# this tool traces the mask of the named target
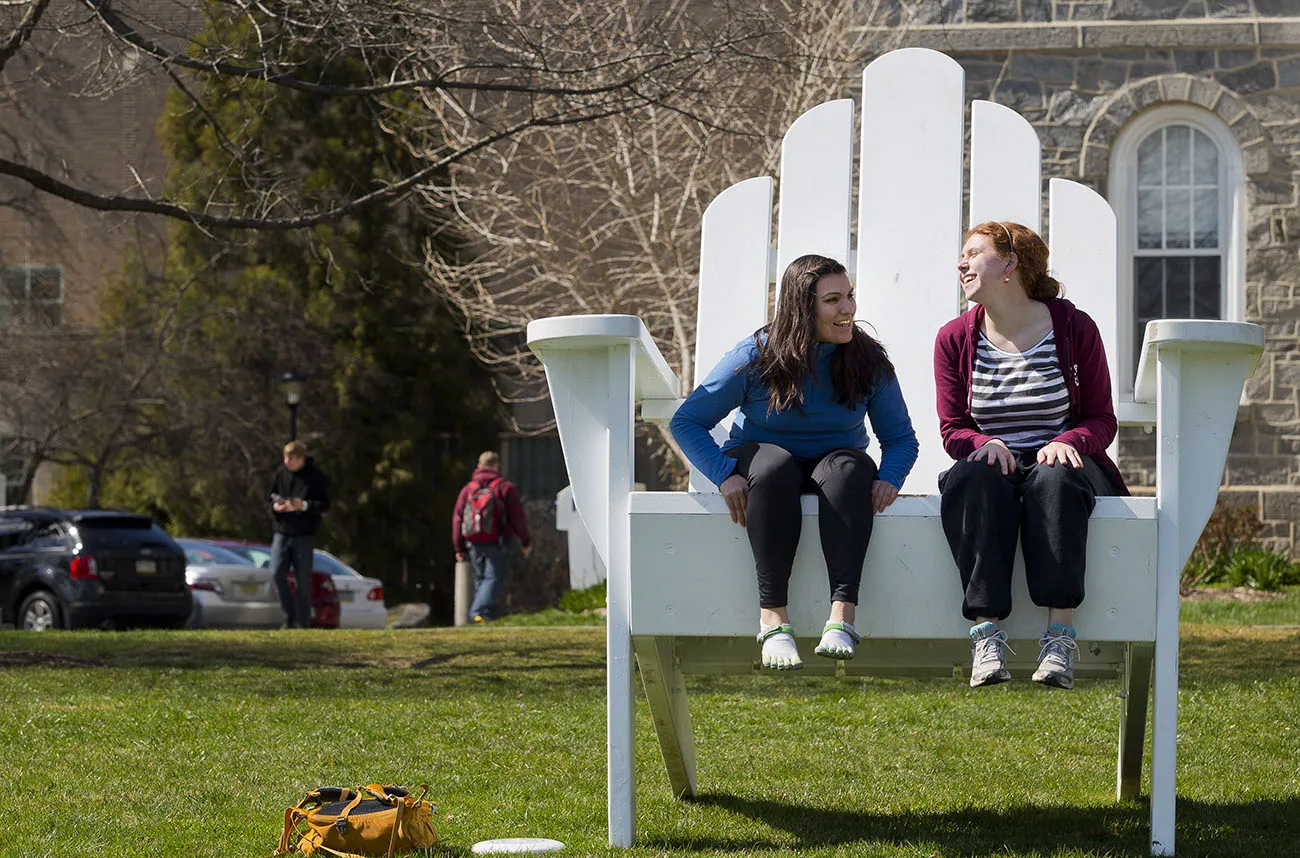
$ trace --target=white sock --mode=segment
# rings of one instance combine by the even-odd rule
[[[843,622],[844,630],[836,628],[824,630],[819,649],[850,652],[854,650],[855,644],[850,632],[855,632],[855,628],[851,623]]]
[[[781,632],[770,636],[763,641],[762,650],[762,661],[765,666],[786,666],[801,663],[794,638],[790,633]],[[765,634],[779,625],[760,625],[760,634]]]

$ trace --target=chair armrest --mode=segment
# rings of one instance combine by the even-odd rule
[[[532,321],[527,325],[527,342],[530,349],[545,363],[547,354],[560,351],[588,351],[596,353],[605,347],[630,343],[634,345],[635,359],[635,397],[638,401],[644,399],[676,399],[680,394],[680,384],[676,375],[670,368],[641,320],[632,315],[575,315],[551,317]]]
[[[1154,402],[1158,413],[1156,494],[1159,511],[1161,587],[1176,594],[1179,574],[1209,518],[1219,490],[1244,383],[1257,366],[1264,350],[1264,331],[1258,324],[1212,320],[1154,320],[1147,324],[1135,392],[1137,402]]]
[[[665,424],[669,422],[685,399],[674,398],[670,399],[662,399],[646,398],[641,401],[641,419],[648,423]]]
[[[1145,331],[1135,384],[1134,398],[1137,403],[1156,403],[1156,349],[1171,349],[1206,356],[1253,355],[1250,367],[1252,372],[1264,348],[1264,335],[1262,327],[1251,323],[1214,320],[1163,320],[1148,321]],[[1232,392],[1234,400],[1241,396],[1239,389]]]

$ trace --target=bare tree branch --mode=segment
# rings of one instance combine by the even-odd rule
[[[674,0],[633,9],[578,0],[283,0],[273,4],[252,0],[227,0],[190,8],[188,24],[148,0],[74,0],[40,28],[17,26],[7,42],[8,56],[28,55],[31,85],[80,97],[105,97],[160,72],[189,98],[194,120],[209,124],[223,141],[228,159],[222,181],[260,189],[253,196],[217,191],[190,200],[183,185],[161,195],[148,176],[124,188],[100,187],[89,178],[92,155],[53,150],[45,157],[39,141],[0,151],[0,172],[40,191],[98,211],[148,214],[180,219],[206,228],[301,229],[346,217],[369,205],[393,200],[441,178],[451,165],[531,132],[652,109],[673,112],[705,124],[718,121],[718,112],[700,107],[715,94],[700,84],[722,66],[754,64],[771,32],[762,18],[740,14],[725,1],[689,4]],[[264,150],[229,145],[237,135],[193,96],[202,81],[226,81],[232,87],[276,87],[322,98],[367,99],[381,128],[401,134],[423,165],[384,187],[361,187],[348,199],[315,201],[289,178],[294,171]],[[22,87],[8,80],[0,91],[20,110]],[[38,19],[50,0],[32,0],[24,21]],[[355,84],[357,62],[369,73],[370,81]],[[70,45],[85,62],[67,63]],[[193,17],[193,9],[205,10],[207,27]]]
[[[574,313],[628,313],[640,316],[687,388],[693,379],[693,368],[700,223],[707,204],[729,185],[755,175],[775,174],[782,136],[796,116],[824,100],[847,96],[868,53],[861,24],[890,14],[890,3],[848,4],[819,0],[802,3],[756,0],[744,10],[767,36],[749,43],[746,55],[732,54],[700,72],[691,85],[707,95],[684,110],[674,101],[582,126],[547,129],[453,165],[450,187],[421,186],[419,199],[432,210],[453,210],[472,244],[458,259],[448,259],[431,248],[426,260],[431,286],[465,316],[465,335],[478,359],[515,382],[500,386],[504,400],[521,404],[546,398],[540,366],[524,346],[524,330],[531,319]],[[684,21],[681,38],[690,38],[690,23]]]
[[[0,175],[8,175],[22,180],[39,190],[88,208],[100,211],[140,213],[162,215],[210,228],[239,228],[269,230],[295,230],[330,222],[355,213],[367,206],[400,196],[474,152],[528,130],[593,121],[611,116],[622,111],[618,107],[583,115],[528,119],[476,140],[432,163],[402,180],[385,186],[327,210],[299,216],[281,217],[259,214],[251,216],[221,216],[191,209],[172,201],[93,193],[57,179],[49,174],[0,157]]]
[[[26,13],[15,28],[0,46],[0,70],[3,70],[8,61],[20,50],[30,37],[37,24],[40,20],[49,4],[49,0],[31,0],[31,4]]]

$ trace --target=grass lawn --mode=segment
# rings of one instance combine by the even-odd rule
[[[274,852],[284,809],[317,784],[429,783],[444,844],[429,855],[467,855],[474,841],[497,837],[542,836],[567,842],[566,855],[605,855],[603,628],[498,624],[477,628],[386,631],[0,633],[0,779],[7,787],[0,856],[62,856],[266,858]],[[960,681],[740,677],[691,679],[702,797],[691,803],[671,799],[647,709],[638,708],[638,841],[624,856],[1144,856],[1147,848],[1147,803],[1113,801],[1118,703],[1116,681],[1082,681],[1073,693],[1045,690],[1023,680],[975,692]],[[1188,606],[1183,631],[1177,848],[1179,856],[1300,856],[1300,591],[1233,625],[1222,625],[1218,606]]]

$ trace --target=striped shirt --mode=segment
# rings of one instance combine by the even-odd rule
[[[1004,351],[996,347],[981,333],[972,377],[971,414],[980,432],[1001,439],[1011,450],[1034,452],[1067,429],[1070,411],[1069,392],[1059,364],[1053,332],[1049,331],[1039,343],[1022,353]]]

